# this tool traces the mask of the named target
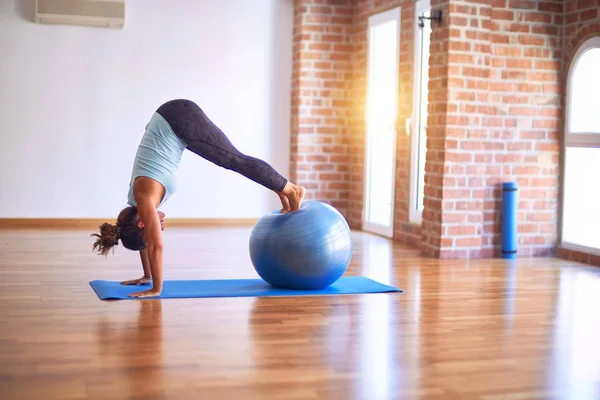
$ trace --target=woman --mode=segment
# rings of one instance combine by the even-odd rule
[[[240,174],[277,193],[281,201],[283,213],[299,210],[306,191],[305,188],[291,183],[264,161],[240,153],[230,142],[226,136],[204,113],[193,101],[179,99],[167,102],[158,108],[150,120],[138,149],[133,166],[128,197],[128,206],[120,212],[115,225],[105,223],[100,226],[100,233],[91,234],[97,238],[92,249],[97,250],[99,255],[107,255],[110,249],[121,241],[125,248],[139,251],[144,273],[143,277],[121,283],[128,285],[139,285],[153,283],[153,288],[130,294],[135,297],[147,297],[161,295],[163,280],[163,251],[162,232],[164,228],[164,214],[158,210],[176,190],[176,171],[179,165],[183,151],[187,149],[217,165]]]

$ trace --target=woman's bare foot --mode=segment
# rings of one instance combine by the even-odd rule
[[[285,187],[282,193],[286,197],[289,203],[289,207],[291,212],[299,210],[302,204],[303,199],[306,193],[306,189],[304,187],[288,182]]]
[[[290,206],[288,198],[282,193],[277,193],[280,199],[282,205],[282,209],[279,211],[282,213],[286,213],[291,211]]]

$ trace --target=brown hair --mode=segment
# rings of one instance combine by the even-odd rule
[[[94,233],[89,236],[97,238],[93,245],[93,251],[97,251],[99,255],[107,256],[108,252],[121,241],[124,247],[131,250],[140,250],[146,248],[147,245],[144,236],[144,230],[138,226],[138,222],[139,218],[136,207],[127,207],[120,212],[115,225],[104,223],[100,226],[100,233]]]

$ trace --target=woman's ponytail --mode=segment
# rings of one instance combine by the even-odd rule
[[[103,223],[100,227],[100,233],[95,233],[89,236],[98,238],[93,245],[93,251],[97,251],[98,255],[102,255],[107,256],[110,249],[118,244],[120,237],[120,229],[117,225],[113,225],[108,223]]]

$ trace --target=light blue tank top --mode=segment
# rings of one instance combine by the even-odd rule
[[[145,133],[142,138],[135,157],[128,196],[128,204],[132,206],[137,206],[134,196],[133,184],[135,179],[140,176],[149,177],[157,181],[163,185],[165,190],[165,194],[159,206],[162,206],[172,195],[176,191],[177,187],[176,171],[180,163],[183,152],[187,145],[174,133],[171,127],[165,119],[159,113],[154,113],[149,123],[147,124]]]

